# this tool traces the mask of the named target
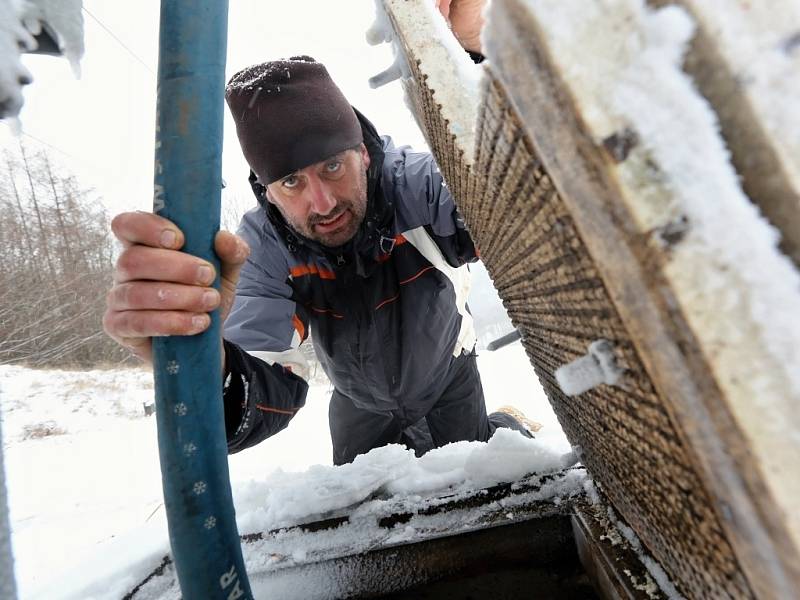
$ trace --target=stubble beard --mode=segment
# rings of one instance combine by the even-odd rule
[[[291,227],[297,232],[308,239],[315,241],[327,247],[338,247],[348,242],[354,237],[365,217],[367,198],[367,181],[366,170],[361,168],[357,186],[353,193],[351,198],[337,198],[336,208],[330,213],[324,216],[312,214],[307,218],[305,223],[297,223],[291,219],[282,211],[284,217]],[[350,212],[351,219],[340,229],[331,232],[323,233],[317,232],[315,228],[319,223],[328,222],[346,212]]]

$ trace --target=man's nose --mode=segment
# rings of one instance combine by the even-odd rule
[[[336,200],[327,182],[315,175],[311,175],[308,180],[308,185],[307,190],[310,195],[311,208],[314,213],[324,216],[330,213],[336,207]]]

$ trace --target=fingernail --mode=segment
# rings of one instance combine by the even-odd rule
[[[208,321],[208,317],[203,315],[197,315],[192,318],[192,322],[193,328],[197,331],[201,331],[205,329],[207,325]]]
[[[202,299],[204,307],[212,308],[216,306],[218,299],[218,293],[214,291],[206,291],[203,295]]]
[[[171,248],[175,245],[177,237],[174,231],[169,229],[166,229],[161,233],[160,240],[161,245],[166,248]]]
[[[211,268],[207,266],[203,265],[198,268],[197,275],[198,281],[201,283],[210,283],[213,279],[213,272]]]

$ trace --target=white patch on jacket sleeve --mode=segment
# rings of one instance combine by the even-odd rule
[[[296,375],[309,382],[310,372],[310,366],[306,358],[297,346],[282,352],[256,351],[247,351],[248,354],[265,362],[271,365],[277,363],[289,369]],[[299,337],[295,332],[295,338]]]
[[[474,348],[477,338],[472,317],[466,309],[466,304],[471,285],[471,274],[466,265],[456,268],[448,264],[441,251],[427,232],[423,227],[419,227],[402,234],[434,267],[445,275],[451,282],[455,291],[457,309],[462,318],[458,338],[452,354],[457,357],[465,350],[470,351]]]

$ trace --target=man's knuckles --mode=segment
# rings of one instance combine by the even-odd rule
[[[210,323],[210,318],[208,314],[179,311],[120,311],[111,317],[112,330],[116,337],[127,338],[179,335],[192,335],[204,331]]]
[[[215,289],[196,286],[173,285],[154,282],[134,281],[115,285],[109,293],[108,302],[109,307],[119,311],[128,310],[177,310],[198,312],[214,310],[219,304],[219,294]]]
[[[152,213],[139,211],[120,213],[112,219],[111,228],[116,237],[125,245],[141,244],[153,247],[160,247],[173,249],[182,247],[183,241],[182,233],[170,221]]]
[[[238,236],[229,232],[224,231],[220,231],[215,241],[215,249],[218,255],[223,262],[231,264],[241,264],[249,257],[250,249],[246,242]]]
[[[142,245],[134,245],[122,252],[117,260],[115,271],[115,281],[122,283],[137,280],[151,280],[200,285],[208,285],[213,282],[215,273],[213,268],[210,264],[182,252],[150,248]]]

